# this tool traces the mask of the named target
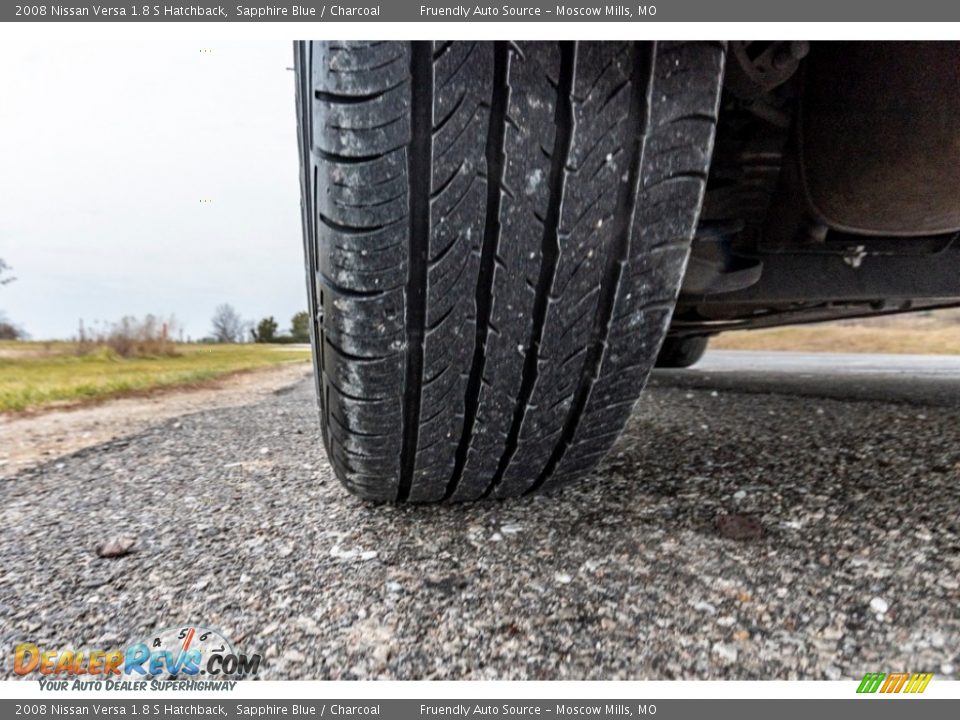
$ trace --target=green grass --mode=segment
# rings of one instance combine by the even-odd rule
[[[310,351],[277,345],[179,345],[173,357],[122,358],[106,348],[78,356],[75,343],[0,342],[0,412],[20,412],[57,404],[69,405],[145,392],[157,389],[200,384],[238,372],[293,362],[306,362]]]

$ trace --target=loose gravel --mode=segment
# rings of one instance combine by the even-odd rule
[[[164,627],[193,622],[223,629],[245,653],[264,653],[263,678],[626,679],[859,679],[865,671],[911,670],[955,677],[960,667],[960,420],[957,409],[675,388],[660,382],[646,393],[619,443],[597,473],[561,493],[512,501],[436,507],[374,506],[349,496],[334,479],[320,447],[313,387],[307,380],[253,405],[208,411],[164,421],[152,428],[0,479],[0,673],[10,676],[13,645],[26,640],[48,646],[124,646]],[[105,543],[131,541],[128,552],[100,557]]]

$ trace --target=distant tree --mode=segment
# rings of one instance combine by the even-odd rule
[[[253,334],[255,342],[264,343],[270,343],[275,341],[278,324],[272,316],[260,320]]]
[[[307,311],[302,311],[295,314],[291,320],[291,329],[290,334],[293,341],[300,343],[305,343],[310,341],[310,317]]]
[[[232,305],[225,303],[216,307],[212,322],[212,337],[216,342],[229,343],[238,343],[244,339],[246,325]]]
[[[0,340],[20,340],[26,338],[26,334],[22,329],[10,322],[2,312],[0,312]]]
[[[0,340],[15,340],[24,339],[26,335],[21,328],[18,327],[8,320],[4,314],[0,311]],[[6,285],[17,279],[14,276],[10,275],[11,267],[0,257],[0,286]]]
[[[14,276],[10,275],[11,267],[0,257],[0,285],[6,285],[17,279]]]

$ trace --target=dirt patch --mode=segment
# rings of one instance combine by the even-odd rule
[[[0,416],[0,476],[11,476],[28,467],[95,445],[138,432],[160,421],[198,411],[251,404],[271,394],[288,387],[312,375],[309,366],[298,363],[294,365],[283,365],[237,374],[200,387],[172,389],[165,392],[154,392],[146,396],[117,399],[95,405],[66,409],[55,409],[26,416]]]

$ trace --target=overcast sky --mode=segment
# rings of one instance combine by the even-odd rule
[[[273,314],[284,329],[295,312],[306,308],[300,228],[297,148],[291,44],[284,42],[215,43],[208,46],[175,42],[15,41],[10,34],[0,50],[0,257],[13,266],[17,281],[0,289],[0,310],[36,339],[73,336],[80,320],[110,322],[126,315],[175,314],[187,335],[197,338],[209,333],[211,314],[218,303],[229,302],[249,320]]]

